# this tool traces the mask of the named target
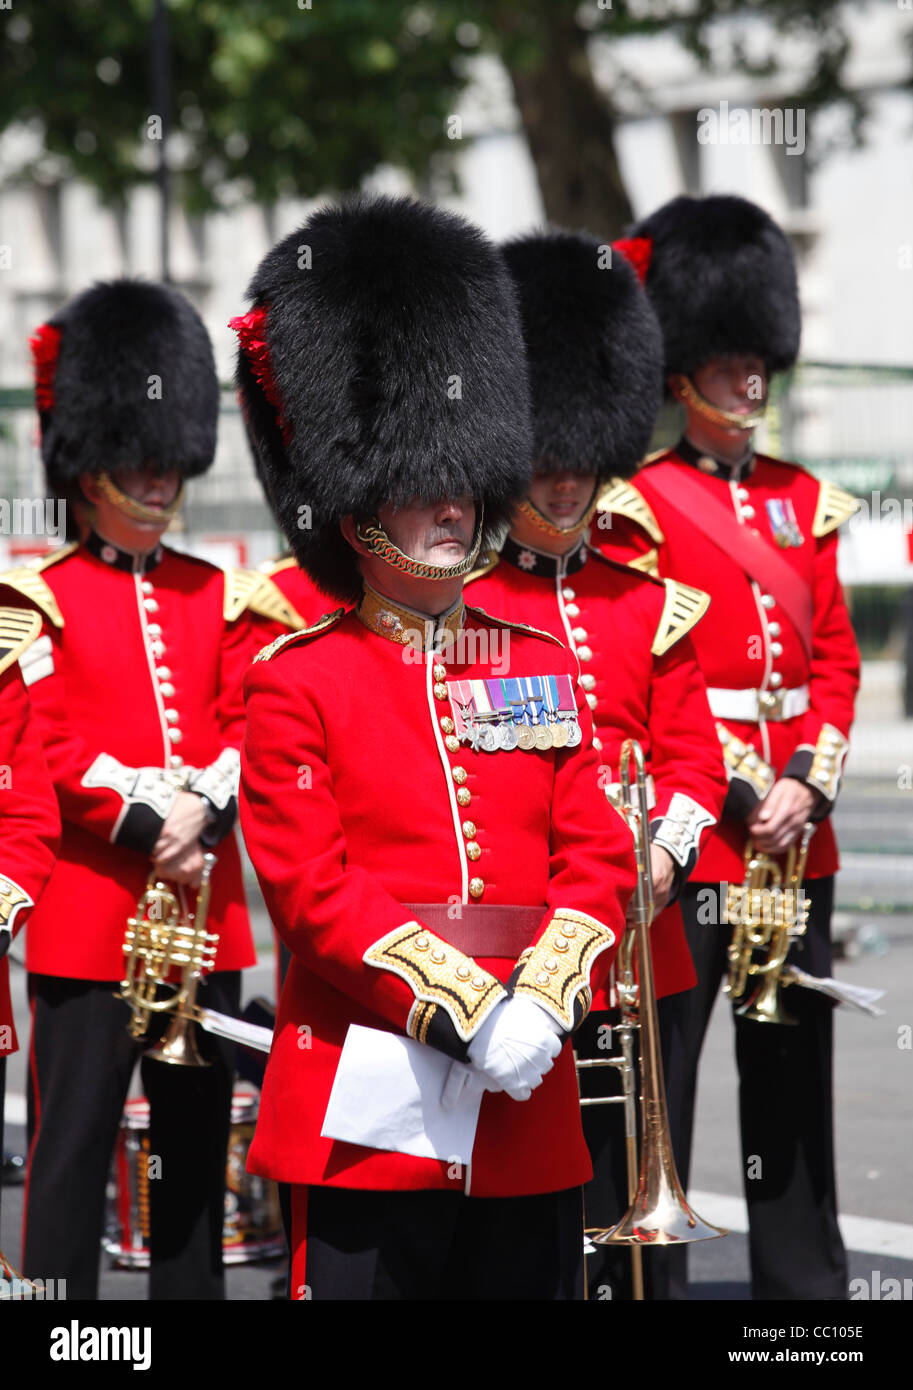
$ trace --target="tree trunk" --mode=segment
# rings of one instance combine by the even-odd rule
[[[574,10],[552,0],[536,0],[521,7],[511,4],[500,5],[497,26],[506,41],[501,48],[534,162],[548,221],[570,228],[585,228],[605,238],[618,237],[632,218],[632,210],[621,177],[613,141],[614,122],[609,104],[594,82],[586,47],[587,35],[576,25]],[[512,39],[532,40],[533,58],[518,55]]]

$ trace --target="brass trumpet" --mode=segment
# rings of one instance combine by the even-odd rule
[[[747,844],[744,857],[745,877],[742,885],[728,884],[726,903],[726,920],[734,929],[728,950],[729,976],[725,991],[734,1000],[744,1001],[734,1010],[738,1015],[752,1021],[793,1025],[797,1022],[782,1005],[781,989],[795,980],[785,963],[792,943],[806,932],[810,904],[802,884],[813,825],[806,822],[799,842],[788,849],[783,868],[773,857],[755,851],[751,840]],[[759,987],[747,997],[750,981],[760,976]]]
[[[138,903],[135,915],[128,919],[124,943],[125,975],[118,992],[133,1011],[128,1031],[138,1040],[146,1034],[153,1014],[171,1013],[173,1017],[165,1037],[158,1045],[147,1050],[146,1056],[175,1065],[203,1066],[210,1065],[199,1053],[190,1025],[201,1015],[195,998],[202,974],[213,968],[219,936],[206,931],[211,875],[217,858],[209,852],[204,857],[202,875],[193,913],[183,913],[176,894],[152,872],[147,882],[145,893]],[[174,983],[168,979],[172,969],[180,973],[180,982],[170,996],[159,999],[159,986]]]
[[[637,866],[635,917],[622,945],[622,1048],[625,1053],[624,1030],[640,1029],[641,1133],[639,1172],[631,1157],[637,1154],[632,1123],[627,1124],[629,1210],[616,1226],[589,1235],[595,1245],[628,1244],[635,1248],[646,1244],[665,1245],[715,1238],[729,1233],[702,1220],[688,1205],[676,1171],[669,1130],[660,1047],[649,930],[655,908],[649,853],[647,787],[643,753],[638,741],[629,738],[621,749],[620,770],[624,813],[634,835]],[[634,1262],[634,1298],[643,1297],[638,1258]],[[636,801],[632,792],[630,766],[633,760],[636,777]],[[636,950],[639,983],[635,983],[631,960]],[[630,1042],[626,1058],[630,1066]],[[627,1108],[630,1120],[632,1101]]]

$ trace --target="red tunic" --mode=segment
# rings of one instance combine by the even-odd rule
[[[244,719],[241,683],[251,644],[246,614],[224,621],[225,575],[212,565],[161,546],[144,568],[94,536],[87,545],[71,546],[36,564],[0,575],[0,593],[12,602],[31,605],[43,614],[43,632],[23,658],[23,670],[60,807],[63,829],[59,861],[29,923],[26,964],[30,972],[80,979],[120,980],[125,926],[146,886],[151,852],[175,793],[163,773],[186,771],[218,812],[211,841],[218,860],[213,874],[208,926],[220,935],[215,968],[235,970],[255,962],[243,888],[239,853],[233,832],[214,842],[235,819],[238,757]]]
[[[14,937],[25,924],[33,904],[38,902],[53,868],[60,832],[60,820],[57,804],[30,708],[27,692],[14,658],[9,667],[0,662],[0,857],[0,922],[11,927]],[[17,1049],[17,1044],[9,990],[9,961],[5,956],[0,962],[0,1059]]]
[[[700,458],[684,440],[677,451],[670,451],[645,465],[631,484],[618,486],[610,498],[611,520],[604,516],[592,532],[607,555],[656,567],[658,573],[705,589],[713,598],[707,617],[695,630],[694,643],[722,738],[734,736],[728,811],[704,847],[693,877],[697,881],[742,881],[746,815],[779,775],[795,776],[824,793],[826,811],[833,805],[848,744],[859,674],[858,650],[837,574],[837,525],[856,509],[852,498],[793,464],[758,455],[739,478],[731,478],[712,459]],[[684,468],[703,494],[722,501],[738,526],[748,527],[804,580],[813,598],[810,660],[799,632],[773,594],[745,573],[734,547],[721,548],[665,497],[666,478]],[[807,862],[807,877],[831,875],[839,865],[831,820],[823,819],[813,835]],[[801,711],[777,719],[763,715],[763,703],[746,719],[726,714],[753,689],[772,702],[788,690]],[[736,765],[741,745],[747,745],[753,765],[747,777]]]
[[[677,886],[684,882],[696,863],[698,846],[720,814],[727,789],[718,740],[689,634],[705,606],[705,600],[686,602],[673,584],[668,586],[608,560],[584,545],[561,559],[522,547],[508,536],[500,556],[494,554],[470,582],[472,603],[511,621],[525,621],[567,641],[581,662],[582,680],[593,716],[596,746],[609,788],[618,787],[620,748],[627,737],[640,741],[655,790],[650,834],[661,841],[664,819],[687,798],[704,814],[691,815],[693,832],[670,850],[677,862]],[[696,980],[679,909],[674,903],[658,915],[650,932],[657,998],[692,987]],[[594,1008],[609,1007],[603,992],[594,1001]]]
[[[509,629],[468,608],[461,637],[443,658],[398,645],[395,612],[380,608],[387,627],[371,629],[352,611],[316,635],[293,635],[250,670],[245,682],[248,722],[242,759],[241,816],[245,838],[274,924],[294,955],[280,1002],[249,1167],[254,1172],[294,1183],[377,1189],[464,1188],[466,1175],[443,1163],[330,1140],[319,1135],[343,1042],[350,1023],[423,1036],[423,998],[395,969],[370,966],[364,956],[418,916],[402,904],[447,903],[458,918],[461,904],[524,904],[537,912],[529,944],[551,931],[560,908],[577,911],[603,935],[590,982],[598,985],[617,949],[635,877],[631,837],[599,787],[599,766],[588,745],[590,712],[574,688],[578,664],[565,647],[541,633]],[[525,1104],[488,1093],[483,1098],[470,1178],[473,1196],[514,1195],[557,1190],[586,1181],[592,1169],[582,1133],[572,1050],[565,1045],[553,1069]],[[484,751],[458,739],[455,683],[505,675],[511,678],[557,676],[565,681],[572,711],[579,705],[583,742],[576,748]],[[516,959],[476,950],[473,969],[506,982]],[[586,1007],[586,969],[576,998]]]

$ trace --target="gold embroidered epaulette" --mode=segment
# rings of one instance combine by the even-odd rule
[[[500,561],[500,556],[497,550],[492,549],[480,557],[478,565],[464,578],[464,588],[477,579],[491,573]]]
[[[838,486],[826,480],[821,480],[817,504],[811,534],[816,538],[820,538],[834,530],[857,511],[861,505],[860,501]]]
[[[662,544],[665,539],[653,512],[641,494],[627,481],[615,478],[609,481],[600,495],[598,502],[599,510],[624,517],[640,526],[657,545]]]
[[[471,605],[466,605],[467,611],[482,617],[488,622],[497,626],[530,634],[544,639],[556,645],[565,646],[563,642],[552,634],[527,624],[514,620],[507,620],[498,615],[489,613],[483,608]]]
[[[271,577],[289,568],[297,568],[297,562],[293,556],[289,555],[283,555],[276,559],[265,562],[258,566],[258,572]]]
[[[332,612],[325,614],[314,624],[301,630],[284,634],[278,637],[259,651],[253,659],[258,662],[270,660],[283,648],[289,643],[312,637],[328,630],[335,625],[345,616],[347,611],[343,606]]]
[[[654,578],[659,579],[658,550],[654,547],[636,559],[628,561],[628,568],[643,573]]]
[[[64,621],[55,597],[50,587],[41,576],[42,571],[66,558],[78,549],[78,543],[73,542],[43,556],[37,557],[22,566],[0,573],[0,586],[6,586],[20,593],[43,612],[55,627],[63,628]]]
[[[0,607],[0,675],[4,672],[20,658],[40,633],[42,625],[41,618],[37,612],[4,607]]]
[[[702,590],[665,578],[665,601],[651,648],[652,655],[661,656],[695,625],[706,612],[710,604],[710,596]]]
[[[294,632],[306,627],[305,620],[281,592],[269,576],[260,572],[245,570],[226,571],[223,613],[226,622],[234,621],[247,608],[263,617],[280,622]]]

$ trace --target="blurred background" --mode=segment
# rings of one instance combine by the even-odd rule
[[[865,663],[858,720],[836,819],[843,849],[836,929],[844,959],[869,963],[865,982],[913,980],[913,286],[913,0],[859,3],[703,0],[236,0],[18,0],[0,8],[0,492],[5,502],[43,497],[27,339],[38,324],[91,281],[126,274],[171,281],[191,298],[208,324],[225,388],[218,460],[210,475],[193,483],[175,543],[223,564],[257,565],[281,549],[252,470],[232,387],[234,340],[226,321],[246,308],[245,285],[263,253],[325,197],[356,188],[413,192],[462,212],[498,240],[548,221],[616,238],[636,218],[676,194],[737,193],[760,203],[784,228],[796,251],[804,318],[800,364],[776,385],[758,446],[824,474],[862,499],[861,513],[844,527],[840,565]],[[842,1152],[841,1183],[851,1167],[855,1186],[848,1209],[905,1219],[891,1201],[870,1203],[873,1182],[889,1191],[909,1160],[909,1137],[875,1107],[888,1167]],[[0,568],[46,549],[49,537],[7,508],[0,518]],[[887,1030],[852,1020],[853,1101],[860,1102],[859,1044],[873,1049],[883,1078]],[[674,440],[679,422],[664,413],[655,443]],[[712,1126],[705,1129],[707,1163],[721,1152]],[[266,969],[272,943],[262,915],[258,929]],[[726,1192],[725,1172],[705,1169],[705,1183]],[[19,1119],[12,1077],[9,1120]]]

